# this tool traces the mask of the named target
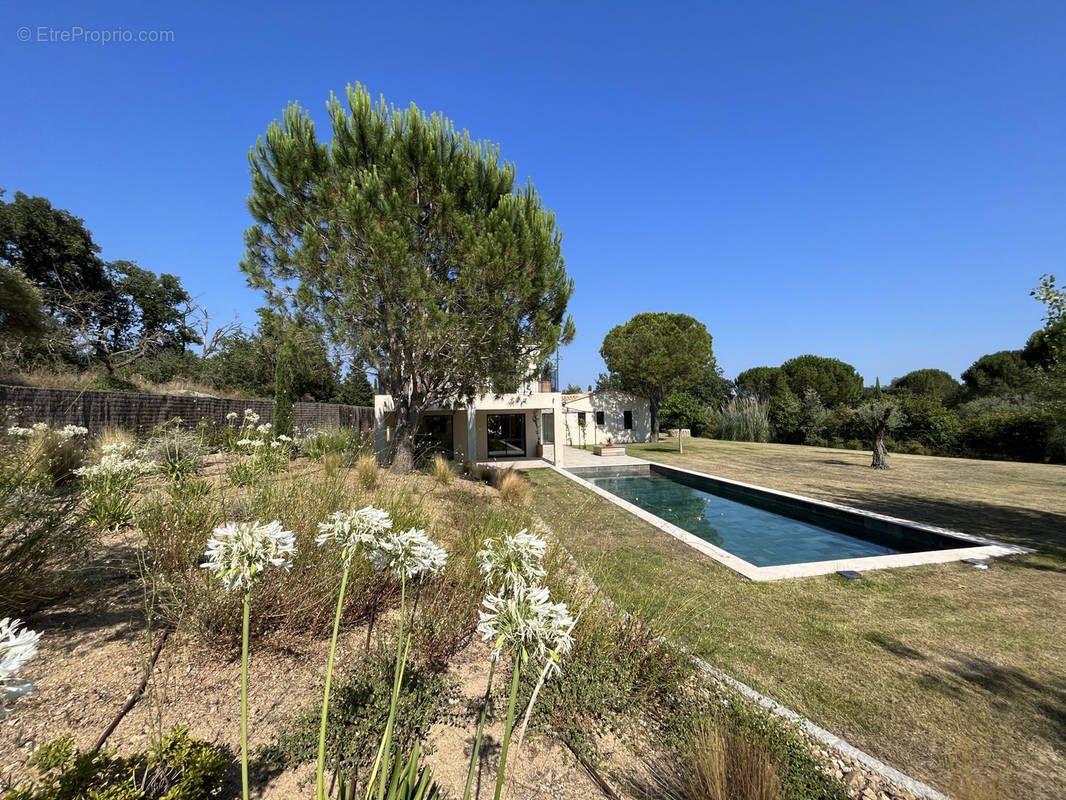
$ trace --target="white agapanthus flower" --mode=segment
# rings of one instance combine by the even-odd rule
[[[531,586],[540,584],[546,573],[541,561],[546,550],[547,542],[542,538],[524,529],[516,534],[505,534],[498,538],[487,539],[482,550],[477,553],[481,572],[487,584],[498,589],[500,594],[519,585]]]
[[[264,423],[257,426],[256,431],[261,434],[267,434],[271,431],[272,427],[272,423]]]
[[[569,652],[573,643],[571,632],[574,622],[565,603],[551,604],[547,588],[518,585],[505,597],[490,594],[483,600],[483,610],[479,610],[480,621],[476,629],[485,641],[493,641],[493,659],[497,658],[505,647],[512,650],[523,646],[530,657],[547,665],[550,672],[558,672],[561,656]]]
[[[253,426],[259,422],[260,415],[256,413],[250,408],[244,410],[244,419],[245,423]]]
[[[277,435],[277,441],[285,443],[289,443],[293,441],[292,437],[283,434]]]
[[[66,425],[57,432],[60,437],[65,440],[87,435],[89,431],[85,427],[73,425]]]
[[[24,628],[18,619],[5,618],[0,621],[0,720],[5,714],[2,704],[31,692],[34,685],[17,677],[23,666],[37,655],[40,633]]]
[[[49,425],[43,422],[39,422],[32,425],[32,430],[38,432],[44,432],[49,430]]]
[[[436,574],[443,571],[447,558],[447,552],[429,539],[425,530],[412,528],[405,531],[386,530],[371,543],[366,555],[375,569],[380,572],[389,572],[395,577],[409,579],[427,574]]]
[[[219,576],[227,590],[249,590],[256,577],[270,565],[289,569],[296,550],[293,532],[284,530],[279,520],[263,524],[256,522],[231,523],[215,529],[208,541],[205,556],[207,560],[200,566],[213,572]]]
[[[115,476],[133,476],[153,471],[157,466],[155,462],[144,460],[144,451],[134,451],[131,444],[124,442],[119,442],[107,445],[101,449],[102,454],[99,463],[95,465],[85,466],[74,470],[74,474],[91,479]]]
[[[236,420],[238,416],[237,412],[233,411],[226,414],[226,421],[232,422]]]
[[[14,426],[7,428],[7,434],[13,436],[23,437],[31,435],[33,432],[32,428]]]
[[[245,439],[237,440],[236,445],[244,447],[260,447],[263,445],[263,441],[258,439]]]
[[[387,511],[370,506],[356,510],[336,512],[330,515],[327,522],[319,523],[319,534],[316,538],[316,543],[320,546],[332,542],[341,547],[345,558],[345,567],[349,566],[354,555],[363,548],[373,546],[377,539],[392,528],[393,522]]]

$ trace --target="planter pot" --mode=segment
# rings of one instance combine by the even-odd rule
[[[598,456],[625,456],[625,449],[624,445],[614,445],[598,445],[594,446],[594,454]]]
[[[543,457],[544,453],[544,444],[538,443],[535,449],[535,453],[537,457]]]

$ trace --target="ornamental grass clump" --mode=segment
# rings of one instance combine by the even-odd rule
[[[264,524],[257,522],[232,523],[216,528],[208,540],[205,555],[206,560],[201,566],[218,576],[226,590],[243,592],[242,661],[241,684],[241,737],[242,783],[244,800],[249,799],[248,764],[247,691],[249,620],[251,592],[256,579],[271,566],[288,570],[296,551],[293,533],[284,529],[278,520]]]
[[[14,439],[12,450],[17,450],[22,467],[42,483],[58,485],[70,480],[85,460],[87,452],[87,429],[77,425],[53,426],[40,422],[28,427],[11,426],[6,429],[7,436]]]
[[[144,450],[136,450],[128,442],[116,442],[103,446],[99,463],[75,469],[75,474],[82,479],[86,495],[84,518],[89,525],[100,528],[112,528],[127,522],[132,515],[134,500],[134,483],[137,477],[156,470],[157,464],[147,459]]]
[[[18,677],[23,667],[37,655],[41,634],[24,627],[22,622],[17,619],[5,618],[0,621],[0,720],[6,716],[6,705],[20,697],[30,693],[33,688],[33,684]]]

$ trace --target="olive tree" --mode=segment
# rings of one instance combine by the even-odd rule
[[[888,469],[887,460],[887,449],[885,445],[885,438],[887,433],[903,424],[905,420],[897,405],[888,401],[875,401],[860,406],[856,412],[856,419],[868,429],[873,440],[873,455],[871,467],[875,469]]]
[[[412,468],[415,432],[426,409],[467,400],[486,390],[513,386],[541,365],[560,340],[572,287],[561,254],[561,233],[531,183],[516,190],[514,164],[500,161],[498,146],[473,140],[440,114],[427,115],[412,104],[405,112],[372,99],[360,85],[347,89],[346,103],[332,95],[327,105],[333,135],[328,143],[320,142],[308,113],[292,103],[251,150],[252,191],[248,203],[255,224],[246,232],[246,253],[241,265],[252,286],[264,290],[272,305],[294,307],[325,330],[332,344],[351,353],[355,363],[371,368],[393,400],[393,468],[401,472]]]

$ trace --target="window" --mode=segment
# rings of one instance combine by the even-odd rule
[[[623,413],[623,419],[624,429],[629,430],[633,429],[633,419],[631,410],[625,410]]]
[[[603,426],[605,423],[605,412],[601,411],[596,411],[595,414],[596,424],[599,426]]]
[[[578,412],[578,422],[579,426],[585,426],[587,421],[586,418],[586,412]]]

